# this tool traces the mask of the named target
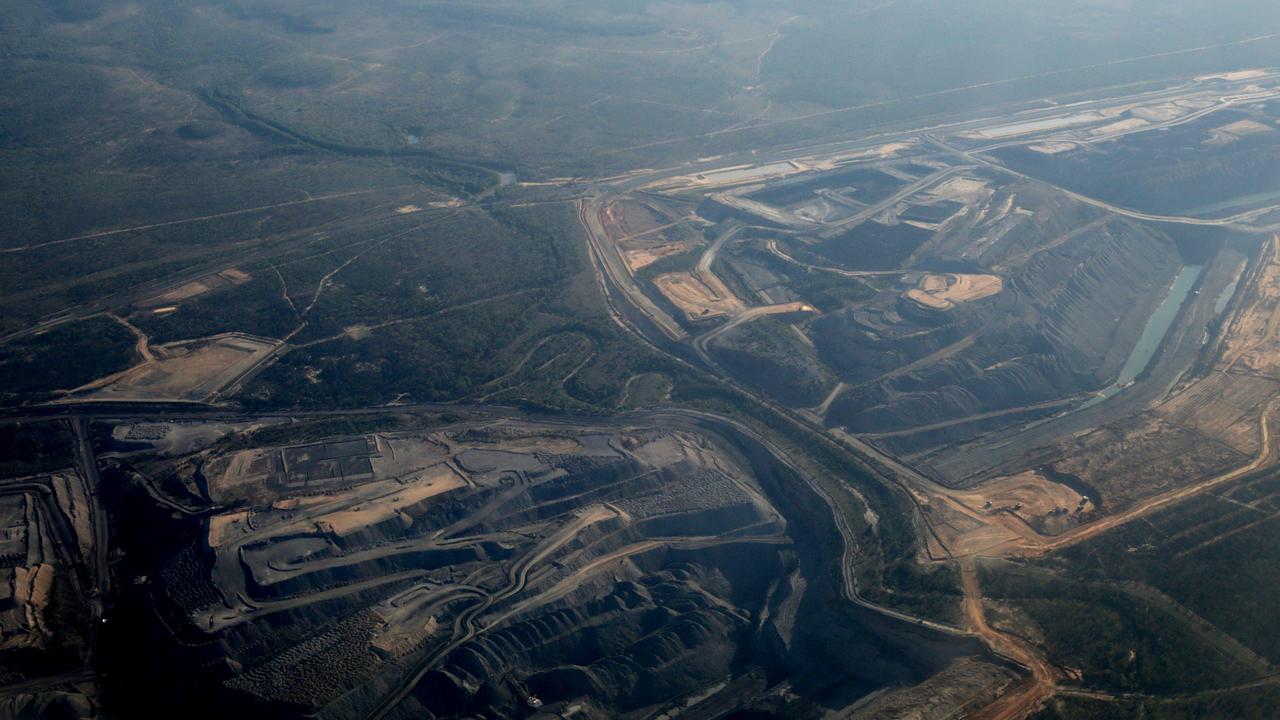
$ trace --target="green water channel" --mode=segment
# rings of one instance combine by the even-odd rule
[[[1165,298],[1148,320],[1143,332],[1115,381],[1077,409],[1083,409],[1094,406],[1119,393],[1133,383],[1149,366],[1184,302],[1194,286],[1204,267],[1200,265],[1186,265],[1177,275]]]

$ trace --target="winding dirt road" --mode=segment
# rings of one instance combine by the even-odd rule
[[[964,606],[966,625],[983,640],[991,651],[1020,665],[1030,672],[1030,678],[971,717],[980,720],[1012,720],[1026,716],[1054,694],[1057,683],[1064,675],[1051,664],[1040,650],[1023,639],[991,628],[986,620],[982,605],[982,595],[974,559],[965,557],[958,562],[965,597]]]

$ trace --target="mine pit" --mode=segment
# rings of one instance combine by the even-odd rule
[[[474,656],[533,676],[518,698],[533,694],[549,703],[573,699],[564,688],[535,679],[558,668],[541,666],[537,650],[550,626],[568,643],[606,631],[644,663],[711,664],[724,674],[732,656],[724,639],[749,622],[753,611],[738,608],[766,587],[755,574],[793,563],[785,522],[742,460],[720,440],[688,431],[545,427],[526,425],[474,425],[437,432],[370,434],[281,447],[259,447],[214,454],[203,461],[212,495],[247,501],[250,505],[211,516],[204,540],[174,559],[162,576],[166,595],[193,632],[251,633],[259,621],[286,623],[307,608],[343,607],[348,619],[309,639],[255,645],[252,654],[229,645],[228,666],[237,669],[223,686],[261,702],[286,701],[317,709],[377,681],[378,675],[405,671],[437,651],[458,682],[432,702],[474,702],[470,672],[460,659]],[[631,614],[663,605],[675,613],[647,632]],[[679,647],[644,640],[655,633],[686,638]],[[494,655],[491,637],[517,643],[514,651]],[[685,627],[713,627],[715,632],[686,634]],[[445,675],[423,680],[437,690]]]

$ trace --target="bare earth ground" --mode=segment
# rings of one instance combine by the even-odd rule
[[[689,250],[691,243],[678,235],[678,226],[687,222],[687,218],[672,217],[654,208],[637,201],[617,201],[607,205],[601,213],[601,221],[616,244],[629,269],[633,273],[664,257]]]
[[[220,272],[211,274],[180,286],[140,302],[139,306],[145,308],[153,308],[174,305],[217,289],[233,285],[242,285],[251,279],[250,275],[236,268],[230,268]]]
[[[938,310],[948,310],[961,303],[970,302],[997,294],[1003,289],[1003,279],[996,275],[948,274],[942,275],[930,274],[923,277],[916,288],[908,290],[904,295],[909,299],[927,308]]]
[[[654,282],[663,294],[692,320],[700,320],[736,314],[746,308],[717,277],[711,276],[702,279],[690,272],[665,273],[655,278]]]
[[[122,401],[203,400],[229,385],[268,357],[277,349],[278,343],[237,333],[232,333],[196,341],[185,341],[152,347],[157,359],[140,364],[118,374],[101,379],[73,391],[77,400]]]

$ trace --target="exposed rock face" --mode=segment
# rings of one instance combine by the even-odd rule
[[[713,569],[699,563],[682,563],[614,585],[607,593],[579,606],[540,614],[467,643],[451,654],[442,667],[425,678],[416,693],[424,707],[435,715],[448,716],[488,708],[513,712],[529,693],[549,703],[589,698],[594,705],[622,713],[643,709],[658,698],[678,697],[727,677],[740,647],[752,630],[748,616],[725,607],[706,586],[728,590],[729,583]]]
[[[526,717],[540,709],[593,719],[639,718],[705,701],[729,708],[774,703],[768,689],[789,678],[798,690],[786,699],[783,717],[818,717],[885,685],[915,684],[957,656],[981,652],[977,644],[940,638],[837,600],[841,580],[830,571],[843,546],[828,512],[766,449],[691,430],[649,429],[571,430],[561,426],[479,426],[333,445],[369,456],[372,478],[303,495],[261,479],[223,478],[232,484],[256,483],[268,497],[205,522],[205,536],[160,567],[148,599],[156,637],[167,637],[171,650],[157,669],[202,668],[198,709],[183,692],[164,701],[194,715],[353,718],[384,711],[387,718]],[[264,457],[284,456],[291,448],[261,448]]]
[[[763,610],[777,592],[773,580],[794,571],[795,558],[784,524],[740,460],[704,437],[661,431],[571,436],[472,428],[436,436],[327,444],[371,457],[372,476],[353,486],[332,486],[317,494],[268,498],[266,507],[231,512],[210,522],[208,544],[181,551],[160,572],[161,612],[187,634],[217,633],[222,641],[201,651],[202,663],[221,662],[227,703],[274,709],[287,715],[360,716],[401,681],[411,689],[397,711],[407,717],[446,717],[484,708],[513,717],[525,711],[531,694],[546,703],[588,701],[596,717],[614,717],[672,700],[725,680],[753,656]],[[408,677],[425,662],[432,670],[415,683]],[[288,448],[264,451],[267,457],[298,455]]]

